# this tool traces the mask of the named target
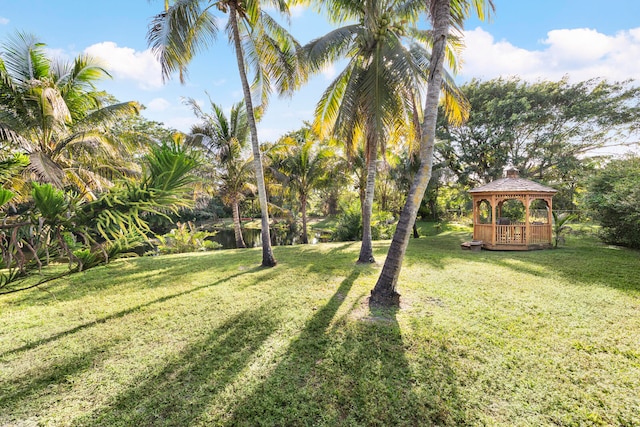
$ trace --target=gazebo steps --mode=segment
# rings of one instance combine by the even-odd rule
[[[461,244],[461,249],[466,250],[479,251],[482,249],[483,245],[483,241],[479,240],[474,240],[466,242],[465,242]]]

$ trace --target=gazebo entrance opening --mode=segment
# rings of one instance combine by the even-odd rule
[[[552,198],[556,190],[531,181],[519,178],[517,171],[509,170],[505,178],[490,183],[472,190],[474,211],[473,215],[474,231],[473,238],[477,241],[482,241],[482,248],[500,250],[525,250],[552,247]]]

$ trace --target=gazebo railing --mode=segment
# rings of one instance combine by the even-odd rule
[[[492,240],[493,227],[492,224],[474,224],[474,240],[480,240],[490,244]]]
[[[496,225],[496,244],[508,244],[521,245],[526,244],[526,228],[524,223],[519,224],[503,225]]]
[[[530,225],[530,229],[529,244],[538,244],[551,243],[552,239],[552,228],[550,224],[534,224],[536,223]]]
[[[495,245],[509,245],[542,244],[551,243],[551,226],[548,224],[529,224],[529,235],[527,240],[527,227],[523,222],[518,224],[502,225],[495,225]],[[490,244],[493,240],[493,224],[474,224],[474,239],[483,241]]]

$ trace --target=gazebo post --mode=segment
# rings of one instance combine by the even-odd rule
[[[491,226],[491,244],[492,246],[496,244],[496,233],[497,235],[496,226],[496,199],[494,194],[493,196],[492,194],[490,203],[491,205],[491,221],[492,219]]]
[[[525,244],[528,245],[530,240],[530,199],[529,194],[525,195]]]
[[[552,213],[552,199],[550,196],[547,201],[548,208],[547,213],[547,219],[549,240],[549,244],[553,244],[553,234]]]

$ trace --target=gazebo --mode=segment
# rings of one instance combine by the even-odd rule
[[[526,250],[552,248],[552,199],[557,190],[520,177],[517,169],[509,167],[506,171],[506,177],[476,188],[469,191],[473,198],[473,239],[477,245],[481,240],[483,249],[496,250]],[[503,216],[503,205],[513,200],[521,202],[519,218]],[[532,209],[532,202],[542,205],[542,209]]]

